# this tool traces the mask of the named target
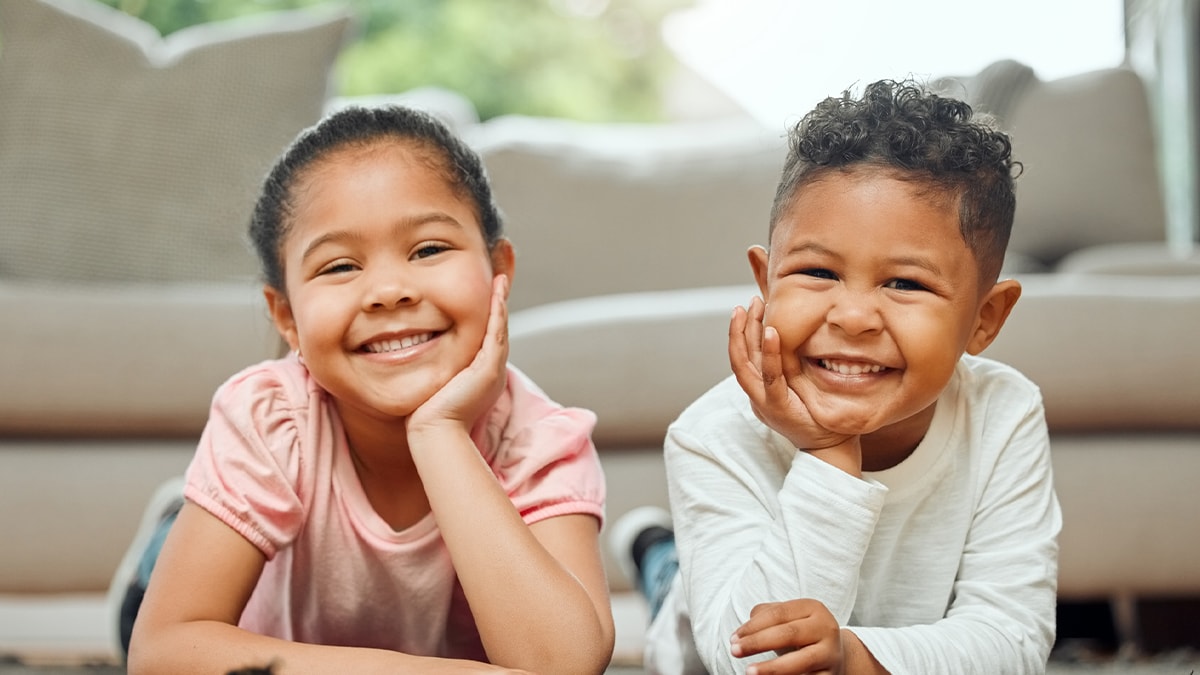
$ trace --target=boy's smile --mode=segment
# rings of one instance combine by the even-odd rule
[[[775,327],[780,335],[784,377],[822,427],[838,433],[863,436],[902,422],[905,429],[920,429],[916,437],[903,440],[915,446],[932,416],[933,406],[964,351],[980,352],[995,333],[1011,305],[997,313],[994,296],[1000,286],[981,290],[977,263],[960,233],[956,199],[925,184],[899,180],[884,170],[868,169],[845,173],[834,171],[802,187],[775,223],[769,252],[757,247],[750,250],[750,261],[766,304],[763,324]]]
[[[348,427],[365,418],[388,420],[406,417],[473,360],[483,341],[489,315],[494,274],[509,270],[495,269],[471,202],[460,196],[420,152],[399,142],[384,146],[340,151],[320,161],[297,189],[292,228],[282,246],[288,297],[274,299],[276,320],[292,348],[299,348],[313,378],[333,396]]]

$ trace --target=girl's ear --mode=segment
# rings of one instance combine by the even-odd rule
[[[491,247],[490,256],[494,275],[505,274],[508,278],[509,287],[511,287],[513,275],[515,271],[515,252],[511,241],[506,238],[502,237]]]
[[[759,245],[754,245],[748,249],[747,254],[751,268],[757,284],[759,288],[761,297],[766,301],[767,300],[768,278],[768,253],[766,249]]]
[[[289,302],[282,292],[269,285],[265,285],[263,291],[268,306],[268,310],[276,329],[291,350],[298,351],[300,347],[297,333],[295,320]]]
[[[1006,279],[995,284],[981,302],[975,328],[968,342],[966,351],[972,355],[977,355],[990,345],[998,334],[1019,298],[1022,290],[1018,280]]]

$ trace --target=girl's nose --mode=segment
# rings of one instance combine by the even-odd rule
[[[392,309],[402,306],[415,304],[420,298],[418,287],[413,276],[398,268],[391,266],[377,270],[365,279],[366,287],[364,294],[363,310],[370,311]]]

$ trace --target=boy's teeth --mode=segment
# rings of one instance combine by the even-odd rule
[[[412,347],[428,341],[432,336],[431,332],[422,334],[407,336],[401,338],[381,341],[367,345],[367,350],[373,353],[381,353],[395,351]]]
[[[853,363],[842,363],[825,360],[821,360],[820,363],[825,368],[843,375],[857,375],[865,373],[877,373],[883,371],[884,367],[876,364],[872,365],[868,365]]]

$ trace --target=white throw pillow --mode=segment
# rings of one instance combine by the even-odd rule
[[[263,174],[296,133],[319,120],[329,91],[331,68],[346,39],[351,19],[343,8],[279,12],[186,28],[163,38],[152,26],[93,0],[2,0],[0,12],[0,278],[63,281],[206,281],[254,277],[258,268],[245,237],[247,221]]]

